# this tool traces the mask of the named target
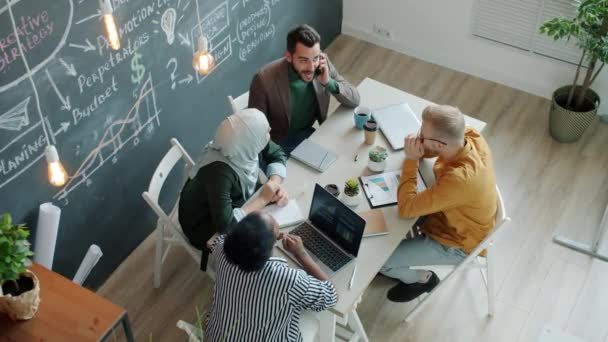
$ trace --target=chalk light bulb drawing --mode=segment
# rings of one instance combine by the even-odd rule
[[[113,50],[118,50],[120,47],[120,41],[118,32],[116,24],[114,19],[113,12],[113,8],[110,0],[99,0],[99,5],[103,16],[103,20],[107,36],[108,41],[110,46]]]
[[[207,75],[212,70],[215,65],[215,60],[213,56],[209,53],[208,48],[208,42],[206,37],[200,37],[198,41],[198,49],[195,53],[192,60],[193,68],[201,75]]]
[[[171,46],[175,38],[174,33],[176,17],[176,11],[172,8],[168,8],[161,17],[160,25],[162,30],[165,32],[167,39],[168,44]]]
[[[45,155],[48,165],[48,174],[49,182],[54,186],[60,187],[66,184],[68,176],[66,172],[61,162],[60,162],[57,150],[54,145],[48,145],[45,149]]]

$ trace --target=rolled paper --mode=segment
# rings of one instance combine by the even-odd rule
[[[73,282],[79,285],[82,285],[90,273],[93,268],[97,263],[103,254],[99,246],[94,244],[90,246],[88,251],[80,265],[73,279]]]
[[[49,202],[40,205],[39,210],[39,214],[37,223],[36,236],[34,247],[34,261],[49,269],[52,269],[52,267],[58,231],[61,212],[60,208]]]

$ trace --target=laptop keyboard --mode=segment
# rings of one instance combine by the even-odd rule
[[[302,240],[305,247],[333,271],[336,271],[349,262],[351,258],[343,252],[341,251],[326,238],[307,222],[304,222],[289,233],[291,234],[299,236]]]

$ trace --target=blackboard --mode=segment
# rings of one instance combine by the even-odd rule
[[[72,277],[90,245],[94,243],[100,246],[104,255],[85,284],[94,288],[100,285],[155,227],[156,217],[141,197],[157,164],[169,147],[169,139],[175,136],[194,157],[211,137],[217,125],[229,112],[226,95],[238,95],[247,90],[252,76],[259,67],[284,55],[286,31],[297,24],[308,23],[321,32],[323,48],[340,33],[342,17],[341,0],[113,0],[114,16],[120,30],[121,47],[117,52],[107,48],[97,0],[0,0],[0,212],[10,212],[15,222],[26,222],[31,228],[34,242],[38,205],[50,201],[62,208],[62,213],[53,269],[67,277]],[[210,41],[210,49],[218,64],[211,74],[202,77],[194,73],[191,60],[201,28]],[[47,167],[43,152],[47,143],[54,144],[71,179],[63,188],[55,188],[47,181]],[[175,198],[179,191],[178,176],[168,183],[160,202]],[[201,22],[199,27],[196,2],[199,6]]]

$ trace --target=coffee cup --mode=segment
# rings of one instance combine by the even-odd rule
[[[370,119],[371,115],[371,110],[369,107],[363,106],[359,106],[355,108],[354,113],[354,119],[355,125],[357,129],[362,130],[365,123],[366,122]]]
[[[364,125],[364,129],[365,143],[368,145],[373,145],[375,141],[377,132],[378,126],[377,122],[373,119],[369,119]]]

